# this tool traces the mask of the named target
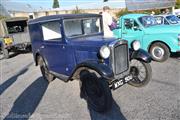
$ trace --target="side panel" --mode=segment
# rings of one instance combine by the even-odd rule
[[[40,26],[39,24],[30,24],[28,28],[29,28],[29,31],[30,39],[32,47],[32,52],[35,59],[36,52],[37,53],[41,52],[40,51],[40,47],[42,44],[42,37],[41,33]]]
[[[28,32],[26,30],[26,32],[14,34],[11,34],[12,38],[13,36],[14,44],[16,44],[26,43],[30,42],[30,37]]]
[[[150,35],[146,34],[143,39],[143,43],[141,48],[145,49],[143,50],[148,50],[150,45],[151,45],[151,43],[158,41],[160,41],[164,43],[169,47],[171,52],[175,52],[179,50],[180,50],[180,46],[178,46],[178,42],[177,37],[174,37],[178,35],[175,34],[167,33],[165,34],[152,34]]]

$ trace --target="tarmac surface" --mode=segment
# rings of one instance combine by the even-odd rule
[[[131,86],[127,84],[112,92],[113,98],[113,104],[112,108],[108,113],[100,114],[88,108],[86,101],[80,98],[79,93],[79,85],[78,81],[75,81],[66,83],[56,78],[52,83],[48,84],[42,77],[40,72],[39,67],[35,67],[33,60],[32,54],[28,53],[26,54],[22,54],[16,55],[9,59],[1,59],[0,62],[0,119],[9,120],[13,119],[22,120],[29,120],[27,119],[36,120],[91,120],[89,119],[96,120],[180,120],[180,59],[176,57],[172,57],[163,63],[153,62],[151,63],[152,69],[152,80],[147,86],[140,88],[136,88]]]

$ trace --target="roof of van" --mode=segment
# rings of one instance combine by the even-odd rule
[[[32,24],[45,21],[48,21],[62,19],[71,19],[76,18],[91,17],[99,17],[102,15],[98,14],[57,14],[59,15],[54,15],[46,16],[31,20],[29,20],[28,24]]]

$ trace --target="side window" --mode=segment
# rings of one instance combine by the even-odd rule
[[[132,29],[133,25],[133,23],[131,19],[124,19],[124,23],[125,29]]]
[[[165,19],[164,18],[164,23],[165,25],[169,25],[168,21]]]
[[[132,30],[137,29],[135,28],[139,28],[139,25],[135,20],[131,19],[125,19],[124,22],[125,29]]]
[[[134,27],[139,28],[139,24],[134,20]]]
[[[58,22],[50,22],[42,24],[42,28],[43,36],[44,40],[54,40],[60,38],[62,38],[60,27],[60,23]]]

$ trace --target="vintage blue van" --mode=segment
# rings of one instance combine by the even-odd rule
[[[149,63],[151,62],[151,58],[148,53],[141,49],[138,41],[134,41],[132,48],[134,49],[129,49],[127,41],[123,40],[119,40],[115,38],[106,38],[103,36],[102,17],[101,15],[93,14],[65,14],[63,15],[57,15],[47,16],[31,20],[30,20],[28,24],[32,45],[33,56],[34,55],[35,64],[40,66],[40,69],[44,78],[45,79],[50,82],[56,78],[58,78],[66,82],[74,80],[79,80],[81,93],[80,92],[81,98],[87,99],[88,106],[96,111],[100,112],[104,112],[110,109],[112,102],[112,95],[110,89],[114,90],[119,87],[127,83],[128,83],[134,86],[139,87],[146,85],[151,79],[151,67]]]

